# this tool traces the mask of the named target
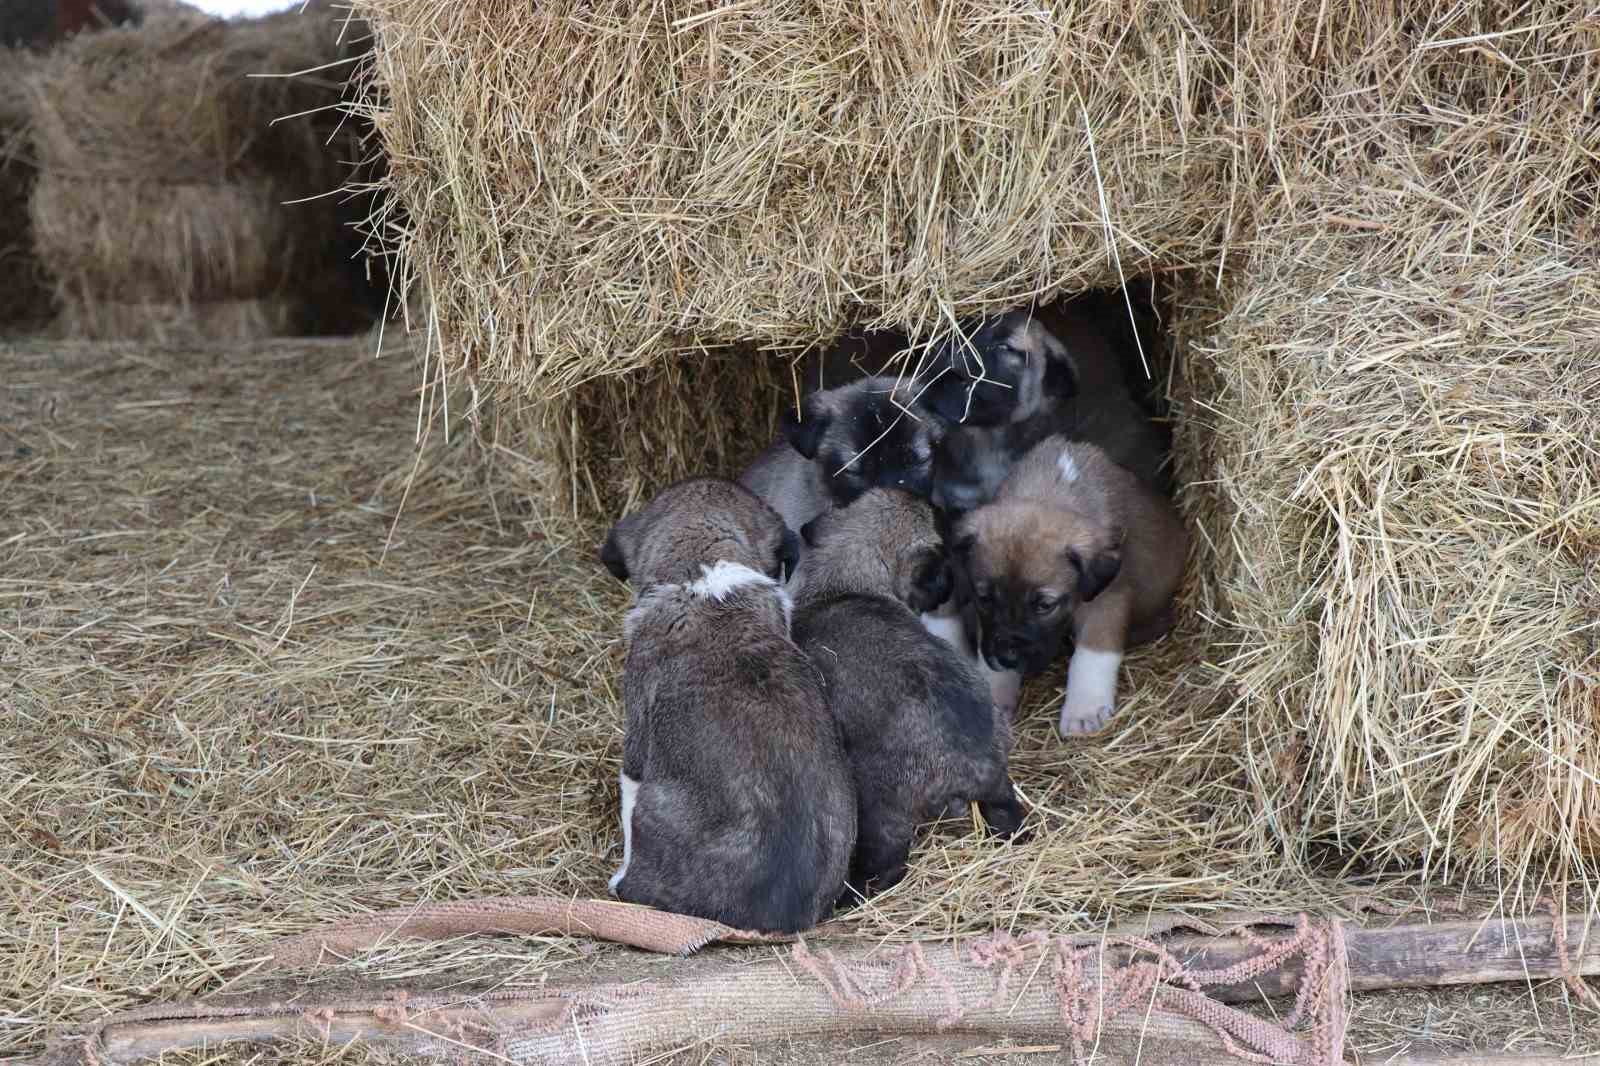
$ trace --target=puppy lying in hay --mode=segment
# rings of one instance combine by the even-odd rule
[[[839,726],[854,775],[860,814],[850,887],[857,894],[890,887],[902,879],[916,826],[942,813],[950,802],[977,802],[986,822],[1003,836],[1015,832],[1024,818],[1006,769],[1011,742],[1010,717],[997,709],[973,663],[920,625],[918,613],[934,608],[949,595],[953,575],[929,504],[899,490],[874,489],[845,507],[824,513],[801,530],[808,549],[796,573],[794,638],[822,675],[831,711]]]
[[[856,800],[847,763],[817,673],[789,637],[791,601],[778,579],[796,558],[795,536],[772,510],[740,485],[699,477],[670,486],[641,511],[617,522],[600,553],[607,567],[639,591],[623,627],[628,648],[623,681],[626,723],[621,784],[624,857],[610,888],[621,899],[756,931],[793,932],[811,928],[831,913],[845,880],[856,833]]]

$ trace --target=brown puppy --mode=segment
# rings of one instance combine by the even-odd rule
[[[1093,445],[1056,436],[1037,444],[1007,475],[994,499],[957,522],[952,546],[966,573],[976,611],[979,649],[991,670],[1039,674],[1058,656],[1069,633],[1075,640],[1060,723],[1062,734],[1094,732],[1114,714],[1118,673],[1125,649],[1161,637],[1172,625],[1171,602],[1183,574],[1188,537],[1173,504]]]
[[[949,593],[952,574],[930,504],[898,490],[874,489],[847,506],[824,513],[801,531],[808,545],[796,575],[794,638],[823,676],[831,710],[842,731],[858,794],[859,829],[849,885],[859,894],[885,889],[902,878],[916,826],[942,813],[950,802],[977,802],[985,821],[1000,834],[1014,833],[1024,817],[1006,770],[1011,743],[1010,716],[996,708],[973,662],[922,627],[916,614],[937,606]]]
[[[623,628],[628,647],[623,684],[626,724],[621,779],[624,857],[610,887],[623,900],[720,921],[736,928],[792,932],[809,928],[829,915],[845,884],[855,839],[856,803],[851,773],[816,670],[789,637],[791,602],[777,578],[794,559],[794,537],[771,508],[734,482],[699,477],[667,488],[641,512],[618,521],[600,555],[610,570],[639,589]]]

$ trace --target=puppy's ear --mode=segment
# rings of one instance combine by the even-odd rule
[[[777,554],[778,579],[783,582],[787,582],[793,575],[800,556],[800,540],[794,532],[785,526]]]
[[[803,402],[799,421],[789,423],[786,433],[789,441],[796,451],[807,459],[815,459],[822,440],[833,418],[833,414],[826,401],[814,393]]]
[[[920,556],[913,565],[908,589],[905,599],[906,605],[919,614],[936,609],[948,599],[952,591],[954,580],[949,561],[941,551],[930,551]]]
[[[599,552],[600,560],[614,577],[626,581],[629,575],[625,554],[624,544],[629,540],[633,523],[631,518],[623,518],[613,527]]]
[[[1081,602],[1090,602],[1104,590],[1118,574],[1122,563],[1120,547],[1113,547],[1085,557],[1076,551],[1069,551],[1069,557],[1079,574],[1078,591]]]

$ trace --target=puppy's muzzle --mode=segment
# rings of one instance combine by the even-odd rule
[[[1024,642],[1013,637],[998,636],[984,648],[985,660],[991,669],[997,671],[1012,671],[1020,668],[1025,657],[1026,648]]]

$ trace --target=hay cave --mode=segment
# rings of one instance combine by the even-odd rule
[[[0,969],[0,1053],[37,1066],[437,1060],[532,1063],[1270,1062],[1529,1065],[1600,1057],[1600,830],[1600,244],[1600,53],[1593,11],[1569,0],[1349,7],[1198,0],[607,5],[318,0],[259,18],[217,19],[181,3],[0,5],[0,448]],[[1054,728],[1064,662],[1025,688],[1011,763],[1027,832],[1002,843],[973,818],[922,827],[905,881],[792,941],[616,903],[606,883],[621,858],[625,587],[596,558],[607,528],[678,477],[739,472],[839,353],[874,361],[985,314],[1074,300],[1117,331],[1130,385],[1170,438],[1173,495],[1191,539],[1176,629],[1126,660],[1118,714],[1098,734],[1064,739]]]

